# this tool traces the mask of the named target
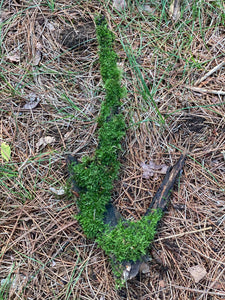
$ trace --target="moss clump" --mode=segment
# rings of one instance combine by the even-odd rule
[[[80,211],[77,217],[85,233],[88,238],[95,238],[98,243],[111,258],[117,262],[132,261],[136,261],[146,254],[147,249],[155,234],[157,224],[163,215],[160,209],[156,210],[151,214],[147,215],[137,222],[125,221],[120,220],[116,227],[112,227],[104,223],[104,215],[106,211],[106,206],[110,200],[114,181],[117,177],[120,166],[118,159],[118,154],[121,147],[120,141],[125,134],[125,125],[124,118],[120,111],[121,104],[120,100],[124,95],[124,90],[121,86],[120,81],[120,72],[117,67],[117,56],[113,49],[114,36],[107,26],[106,20],[101,17],[96,19],[97,31],[97,35],[99,46],[99,57],[101,74],[106,92],[105,101],[102,103],[100,115],[98,119],[99,131],[99,145],[93,157],[84,157],[81,163],[72,163],[70,172],[73,174],[71,180],[77,184],[80,190],[80,196],[77,201]],[[122,269],[118,272],[116,265],[112,265],[115,275],[121,276]]]
[[[97,242],[105,252],[108,255],[115,258],[115,260],[120,262],[127,261],[136,261],[141,258],[141,256],[145,255],[148,248],[150,244],[154,237],[156,231],[156,227],[159,221],[162,217],[162,210],[158,209],[151,214],[143,217],[140,221],[135,222],[131,221],[120,221],[117,226],[113,229],[107,228],[102,235],[98,237]]]
[[[106,20],[101,17],[96,19],[97,31],[97,36],[99,44],[99,55],[100,69],[106,93],[105,100],[102,104],[100,115],[98,119],[99,129],[99,146],[94,156],[83,158],[82,163],[72,165],[73,180],[77,183],[81,191],[80,196],[77,202],[80,212],[77,217],[87,237],[91,238],[95,238],[100,232],[104,231],[103,217],[106,209],[105,206],[110,200],[113,183],[117,177],[120,165],[118,158],[118,152],[121,148],[120,140],[125,134],[125,124],[123,116],[119,111],[121,104],[120,100],[124,95],[124,90],[121,86],[120,81],[120,72],[117,67],[117,56],[113,49],[114,36],[107,26]]]

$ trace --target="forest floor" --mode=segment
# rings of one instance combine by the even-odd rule
[[[223,1],[182,1],[180,7],[171,13],[171,2],[167,1],[127,1],[127,7],[119,11],[114,8],[112,1],[15,0],[0,2],[0,111],[1,115],[0,132],[1,151],[0,168],[0,299],[94,299],[99,300],[140,299],[225,300],[225,100],[225,7]],[[127,94],[122,101],[122,109],[127,125],[126,137],[122,140],[121,171],[112,194],[113,202],[124,217],[137,220],[143,216],[164,176],[159,172],[162,165],[171,166],[177,161],[184,149],[188,146],[188,156],[182,173],[171,197],[171,203],[161,222],[155,239],[149,251],[151,258],[148,272],[128,281],[124,288],[117,291],[108,258],[95,242],[85,237],[79,224],[73,216],[77,214],[76,197],[67,191],[68,173],[65,160],[68,154],[75,155],[79,159],[85,155],[92,155],[98,145],[97,117],[105,94],[100,75],[94,19],[97,14],[104,14],[116,38],[115,46],[122,75],[122,84],[127,90]],[[142,163],[156,165],[148,178],[143,175]]]

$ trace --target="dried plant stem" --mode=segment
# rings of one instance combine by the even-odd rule
[[[194,85],[198,85],[199,84],[215,72],[220,69],[225,65],[225,61],[222,62],[216,66],[212,69],[199,79],[196,81]]]
[[[192,90],[196,92],[205,93],[211,94],[220,95],[224,96],[225,95],[225,91],[208,89],[196,87],[187,85],[184,85],[185,88]]]
[[[177,289],[187,290],[187,291],[199,293],[204,293],[204,290],[195,289],[189,288],[183,286],[171,285]],[[208,292],[209,295],[221,296],[225,296],[225,293],[215,292]]]
[[[202,232],[207,230],[211,230],[213,228],[211,227],[206,227],[208,228],[204,228],[197,230],[195,230],[191,231],[178,234],[175,235],[171,235],[166,237],[160,238],[154,241],[156,242],[168,239],[179,237],[190,234]]]

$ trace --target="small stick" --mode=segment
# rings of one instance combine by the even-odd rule
[[[185,149],[183,153],[180,157],[176,164],[168,169],[166,174],[151,203],[145,214],[146,215],[150,214],[156,209],[160,209],[164,211],[166,208],[168,204],[171,190],[172,190],[178,176],[184,165],[186,158],[188,149]],[[146,256],[142,256],[139,260],[135,261],[126,261],[122,263],[125,267],[123,274],[124,280],[131,279],[136,276],[143,266],[146,265]]]
[[[220,63],[220,64],[216,66],[208,72],[202,77],[196,81],[194,85],[198,85],[199,84],[212,74],[221,68],[225,65],[225,59],[224,61]]]
[[[220,95],[224,96],[225,95],[225,91],[214,90],[202,88],[192,86],[186,85],[183,86],[186,88],[192,90],[196,92],[204,93],[213,94]]]
[[[169,168],[161,184],[152,200],[151,204],[147,210],[145,215],[152,213],[152,210],[161,208],[159,209],[165,210],[168,204],[171,190],[172,190],[178,176],[184,165],[186,158],[187,153],[187,149],[185,149],[183,153],[180,157],[178,161],[174,166]]]
[[[185,290],[191,292],[200,293],[200,294],[204,293],[204,290],[195,289],[183,286],[174,285],[170,285],[173,287],[177,289],[180,289]],[[225,293],[221,292],[213,292],[209,291],[208,294],[210,295],[221,296],[225,296]]]
[[[189,234],[196,233],[208,230],[210,230],[213,228],[211,227],[206,227],[208,228],[204,228],[197,230],[195,230],[191,231],[178,234],[174,235],[171,235],[166,237],[160,238],[156,240],[153,241],[155,242],[162,241],[167,239],[176,238],[174,237],[179,237]]]

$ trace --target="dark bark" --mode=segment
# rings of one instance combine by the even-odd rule
[[[166,174],[161,184],[152,200],[151,204],[147,210],[145,215],[151,214],[153,210],[157,209],[161,209],[165,211],[168,205],[171,192],[182,169],[184,165],[186,158],[186,153],[182,154],[176,164],[168,169]],[[143,256],[140,260],[136,261],[123,261],[122,265],[124,269],[123,274],[124,279],[127,280],[135,277],[141,270],[141,269],[146,268],[147,264],[146,265],[147,256]],[[122,218],[120,214],[112,203],[106,204],[106,211],[104,215],[104,223],[109,225],[113,229],[118,224],[118,220]],[[66,159],[68,164],[75,164],[78,162],[74,157],[70,156]],[[76,194],[79,189],[74,181],[72,189]],[[113,258],[112,259],[115,265],[121,266],[121,262],[115,262]]]

